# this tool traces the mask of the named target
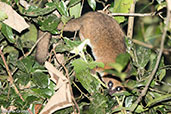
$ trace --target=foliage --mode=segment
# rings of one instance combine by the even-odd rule
[[[31,5],[27,10],[16,0],[12,1],[2,0],[13,7],[29,24],[30,28],[20,33],[17,32],[3,22],[7,17],[3,11],[0,11],[0,47],[2,50],[9,68],[12,74],[13,82],[16,86],[24,99],[24,101],[22,101],[9,81],[8,72],[2,58],[0,58],[0,106],[2,106],[6,109],[13,105],[18,110],[26,111],[27,114],[29,109],[34,114],[36,105],[40,104],[44,105],[50,97],[54,95],[55,91],[55,85],[50,78],[48,73],[44,66],[39,65],[34,59],[35,51],[32,52],[32,48],[36,42],[37,34],[39,29],[49,32],[54,35],[55,38],[50,41],[51,49],[55,49],[56,53],[61,53],[65,56],[64,61],[64,66],[68,69],[71,82],[71,86],[77,103],[78,103],[81,113],[92,114],[102,114],[118,112],[126,113],[126,111],[130,111],[141,92],[147,83],[150,75],[157,61],[158,51],[155,50],[159,48],[165,24],[164,22],[166,11],[166,4],[164,1],[158,0],[154,3],[150,3],[146,0],[142,1],[137,1],[137,12],[151,12],[156,11],[160,12],[160,18],[158,15],[154,17],[144,17],[136,18],[134,30],[134,39],[146,43],[155,47],[155,49],[150,49],[141,45],[133,43],[131,39],[125,37],[125,42],[127,46],[127,53],[119,55],[116,60],[116,63],[110,63],[114,70],[106,70],[106,72],[116,74],[123,81],[123,85],[129,90],[119,93],[115,93],[111,96],[109,95],[105,86],[98,76],[92,74],[92,69],[97,66],[104,67],[103,63],[94,62],[90,55],[85,48],[86,46],[82,49],[82,53],[76,53],[76,48],[83,43],[75,38],[75,40],[69,39],[63,36],[63,31],[59,31],[56,29],[60,21],[66,24],[68,20],[74,17],[76,18],[80,17],[82,11],[86,5],[89,5],[92,10],[102,9],[109,4],[109,10],[113,13],[128,13],[130,8],[130,4],[134,1],[130,0],[116,0],[111,2],[111,3],[103,1],[103,2],[92,0],[87,0],[87,4],[83,5],[82,0],[70,0],[68,4],[64,1],[55,0],[49,4],[46,0],[35,0],[37,1],[27,0],[27,2]],[[171,103],[170,105],[171,97],[170,83],[164,80],[167,78],[166,71],[170,71],[171,65],[165,65],[170,63],[170,59],[166,60],[163,55],[158,69],[146,95],[137,106],[133,113],[154,113],[158,112],[163,114],[171,112]],[[125,28],[128,21],[128,17],[120,16],[114,18]],[[63,69],[63,66],[56,66],[55,55],[52,50],[48,59],[59,69]],[[166,49],[170,47],[171,43],[170,36],[171,32],[168,28],[166,41],[164,46]],[[73,111],[73,107],[69,107],[55,112],[55,114],[72,113]],[[126,77],[127,75],[124,70],[129,61],[132,67],[131,77]],[[56,10],[62,15],[60,19],[54,12]],[[57,44],[57,46],[52,48],[53,44]],[[103,7],[99,7],[99,5],[103,4]],[[60,39],[56,36],[61,37]]]

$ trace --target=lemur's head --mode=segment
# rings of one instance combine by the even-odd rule
[[[116,79],[118,78],[112,75],[108,74],[109,75],[104,75],[102,78],[106,85],[109,91],[109,94],[112,95],[113,93],[117,93],[122,91],[125,90],[125,89],[120,80],[118,79]]]

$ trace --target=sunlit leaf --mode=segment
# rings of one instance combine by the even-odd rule
[[[94,0],[88,0],[88,3],[90,7],[94,10],[96,9],[96,1]]]
[[[46,17],[41,18],[43,19],[38,20],[40,27],[42,31],[48,31],[52,33],[53,34],[58,34],[59,33],[57,29],[58,23],[59,25],[60,19],[55,15],[53,14]]]
[[[88,63],[89,68],[92,69],[96,67],[99,67],[104,68],[104,64],[100,62],[98,62],[92,61],[92,63],[91,61],[89,65]]]
[[[12,30],[8,25],[4,24],[2,24],[1,32],[3,33],[3,34],[7,39],[10,43],[14,43],[15,41]]]
[[[133,98],[135,97],[131,96],[128,96],[125,100],[125,107],[130,107],[132,104],[134,99]]]
[[[64,42],[58,44],[55,49],[57,52],[64,52],[68,51],[68,52],[74,49],[74,47],[76,47],[80,45],[81,43],[81,41],[73,41],[69,39],[64,37]]]
[[[70,0],[68,7],[71,7],[75,5],[81,1],[82,0]]]
[[[34,88],[31,90],[40,95],[41,95],[42,99],[44,97],[45,98],[49,98],[53,95],[50,89],[46,88]]]
[[[150,59],[151,51],[150,49],[140,46],[138,46],[136,51],[136,55],[138,59],[138,62],[136,66],[142,69],[143,68],[146,66]]]
[[[2,21],[6,19],[7,18],[8,18],[7,14],[5,12],[1,11],[0,12],[0,21]]]
[[[67,22],[73,17],[67,17],[69,16],[62,15],[61,20],[64,24],[64,25],[68,23]]]
[[[76,77],[85,89],[91,94],[95,93],[99,89],[100,85],[99,81],[94,77],[91,75],[90,70],[88,64],[84,61],[80,59],[76,59],[78,60],[74,60],[72,64],[74,67],[74,69],[76,73]]]
[[[116,59],[115,62],[116,63],[111,63],[110,66],[111,66],[117,70],[119,72],[120,72],[125,68],[129,61],[129,57],[130,57],[128,53],[122,53],[124,54],[119,54]]]
[[[67,6],[66,6],[64,1],[60,1],[62,2],[59,2],[56,6],[58,10],[62,15],[69,16],[67,9]]]
[[[168,95],[163,95],[159,97],[154,99],[154,100],[149,101],[146,107],[150,107],[156,104],[164,101],[171,100],[171,94],[166,94]]]
[[[38,35],[37,36],[38,32],[36,26],[32,24],[28,25],[30,26],[27,32],[24,33],[21,37],[17,39],[16,43],[18,48],[22,50],[24,49],[22,48],[31,48],[33,46],[37,39]]]
[[[133,0],[115,0],[114,3],[114,7],[112,12],[115,13],[128,13],[132,3],[133,3]],[[124,20],[125,22],[125,17],[123,16],[117,16],[115,17],[114,17],[117,21],[119,23],[123,22]]]
[[[24,11],[24,15],[30,16],[33,17],[41,16],[49,13],[55,10],[56,8],[56,4],[52,3],[47,3],[47,5],[48,7],[43,8],[39,8],[34,6],[30,6],[29,9]]]
[[[73,6],[69,9],[70,13],[70,15],[75,17],[76,18],[80,17],[81,15],[81,3],[79,3]]]

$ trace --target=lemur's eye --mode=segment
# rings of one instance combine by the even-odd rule
[[[113,82],[111,81],[109,81],[108,84],[109,89],[112,89],[113,85]]]
[[[119,92],[123,90],[123,87],[119,86],[118,86],[114,89],[118,92]]]

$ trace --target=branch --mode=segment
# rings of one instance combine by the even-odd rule
[[[17,88],[14,83],[13,76],[12,78],[11,72],[7,64],[4,56],[1,49],[0,50],[0,54],[6,69],[9,76],[9,80],[11,84],[14,88],[15,91],[19,96],[22,101],[24,101],[23,97],[22,96]]]
[[[154,16],[156,12],[152,12],[154,13],[142,13],[144,14],[140,13],[113,13],[107,14],[110,16],[127,16],[136,17],[134,16],[141,17],[150,16]]]
[[[132,39],[133,44],[134,43],[142,46],[150,49],[155,49],[160,51],[160,49],[153,46],[153,45],[145,43],[141,41],[134,39]],[[171,53],[171,49],[163,49],[163,53],[167,55],[167,53],[168,55],[170,51]]]
[[[68,70],[64,65],[65,64],[61,63],[66,73],[66,77],[68,78],[69,86],[69,88],[70,90],[73,103],[75,104],[75,107],[73,106],[74,110],[74,113],[77,113],[75,112],[75,108],[76,106],[76,108],[78,112],[78,114],[80,114],[80,110],[78,105],[74,97],[73,91],[71,85],[70,79],[69,75]]]
[[[134,18],[135,17],[129,17],[128,20],[128,24],[127,37],[130,37],[128,38],[132,39],[133,32]],[[131,4],[130,13],[134,13],[135,9],[136,0],[133,0],[133,3]]]
[[[142,91],[140,95],[134,104],[132,105],[131,112],[135,110],[139,103],[139,102],[143,99],[141,98],[145,96],[152,81],[155,75],[159,65],[163,51],[164,47],[164,43],[166,36],[167,28],[169,24],[169,21],[171,17],[170,18],[171,12],[171,6],[169,6],[169,1],[171,4],[171,1],[170,0],[166,0],[168,9],[167,10],[167,15],[166,22],[163,33],[161,41],[159,55],[158,55],[156,64],[150,76],[149,75],[149,79],[145,87]]]
[[[44,36],[48,34],[48,32],[44,32],[40,37],[41,38],[37,39],[36,43],[34,44],[30,50],[25,56],[29,56],[33,51],[37,45],[40,41],[41,40],[45,37]]]

